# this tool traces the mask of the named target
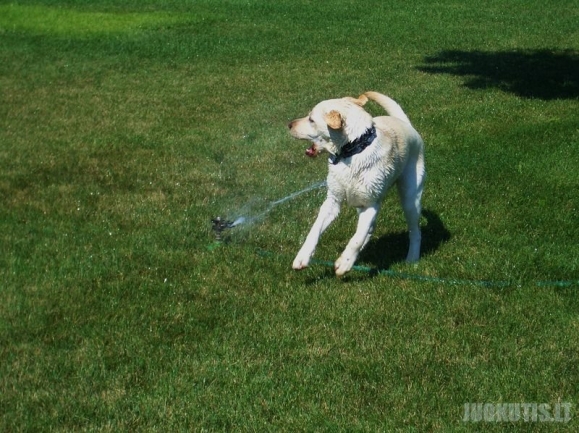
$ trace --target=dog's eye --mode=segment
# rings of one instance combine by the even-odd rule
[[[311,116],[308,118],[308,120],[310,123],[314,123],[314,121]]]

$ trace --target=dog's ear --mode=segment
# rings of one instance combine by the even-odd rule
[[[332,129],[341,129],[343,125],[343,119],[341,115],[338,111],[334,110],[333,110],[326,114],[324,118],[328,126]]]
[[[361,94],[357,99],[351,97],[347,97],[346,99],[355,104],[361,107],[363,107],[368,101],[368,99],[365,94]]]

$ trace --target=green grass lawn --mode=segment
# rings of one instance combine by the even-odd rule
[[[0,0],[0,431],[8,431],[560,431],[577,431],[579,392],[579,38],[577,1],[437,1],[218,1]],[[326,157],[311,160],[303,154],[308,144],[290,139],[286,125],[322,99],[357,95],[369,89],[390,95],[402,105],[426,141],[428,178],[424,196],[423,255],[418,265],[406,265],[407,230],[395,194],[387,197],[372,241],[348,277],[336,279],[330,266],[355,230],[356,212],[347,208],[323,237],[311,268],[294,273],[290,266],[324,199],[324,189],[315,189],[272,207],[274,202],[326,178]],[[569,422],[463,422],[466,403],[571,403]],[[209,219],[218,215],[255,217],[254,222],[230,230],[217,246]]]

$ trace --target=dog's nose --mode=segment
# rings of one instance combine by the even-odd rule
[[[292,121],[288,123],[288,128],[291,129],[292,129],[293,123],[295,122]]]

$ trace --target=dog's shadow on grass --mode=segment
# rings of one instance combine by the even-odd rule
[[[375,239],[371,240],[364,250],[360,254],[357,263],[371,268],[373,270],[368,274],[372,276],[378,275],[379,271],[384,270],[388,270],[393,264],[404,262],[407,254],[409,245],[408,232],[391,233]],[[422,238],[421,251],[421,258],[433,253],[444,243],[451,239],[451,233],[444,225],[438,214],[432,211],[423,209],[421,214],[426,220],[426,225],[421,225]],[[310,283],[323,279],[336,277],[332,266],[327,266],[324,275],[318,274],[316,278],[308,281]],[[343,280],[350,282],[360,279],[366,279],[367,275],[361,276],[356,273],[350,273]]]
[[[572,50],[543,50],[520,50],[491,52],[475,51],[446,50],[425,58],[425,64],[416,68],[421,71],[434,74],[448,74],[465,77],[464,86],[474,90],[496,88],[526,98],[536,98],[545,100],[562,99],[579,99],[579,52]]]
[[[409,245],[408,232],[390,233],[371,241],[361,253],[358,262],[369,264],[373,268],[381,270],[388,270],[393,264],[405,261]],[[422,215],[426,220],[426,225],[421,226],[422,237],[421,252],[421,257],[431,254],[437,250],[441,245],[451,239],[451,234],[446,227],[438,215],[434,212],[423,208]]]

